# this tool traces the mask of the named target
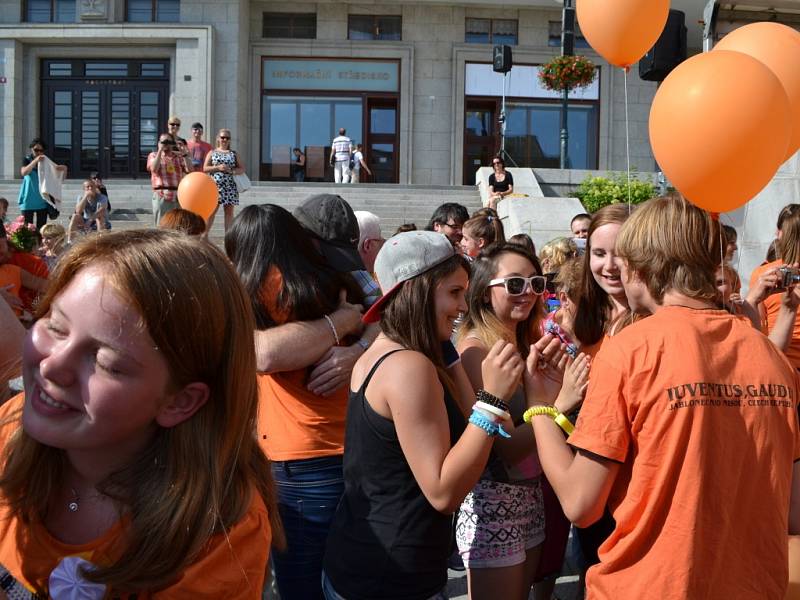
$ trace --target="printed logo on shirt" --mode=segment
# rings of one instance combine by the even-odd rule
[[[772,407],[791,408],[795,405],[794,398],[795,394],[793,389],[782,384],[737,384],[702,382],[695,382],[670,387],[665,390],[669,404],[669,410],[673,411],[678,409],[710,406],[717,407]]]

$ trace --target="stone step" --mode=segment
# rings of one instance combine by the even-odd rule
[[[354,210],[367,210],[380,216],[382,231],[385,237],[391,236],[402,223],[414,223],[420,228],[425,226],[436,207],[445,202],[455,202],[463,204],[471,214],[481,206],[481,198],[475,186],[440,186],[375,184],[339,185],[324,183],[255,182],[252,189],[240,196],[240,207],[253,204],[274,203],[291,210],[310,195],[321,193],[337,193],[350,203]],[[152,226],[151,189],[148,181],[136,180],[107,180],[112,207],[110,219],[114,229],[126,229]],[[9,199],[8,219],[13,219],[20,214],[16,200],[20,184],[19,180],[0,180],[0,196]],[[81,190],[82,180],[68,180],[64,187],[65,201],[58,221],[67,226],[73,200],[77,198]],[[210,237],[219,243],[224,235],[222,211],[218,212]]]

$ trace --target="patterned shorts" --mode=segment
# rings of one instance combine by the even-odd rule
[[[532,484],[518,485],[481,480],[467,496],[461,505],[457,520],[456,541],[465,566],[469,568],[480,568],[512,566],[524,562],[528,550],[542,543],[545,538],[545,522],[543,498],[539,477]]]

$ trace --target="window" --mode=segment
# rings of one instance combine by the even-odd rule
[[[468,43],[482,43],[502,45],[517,45],[518,41],[518,21],[507,19],[489,19],[467,18],[466,21],[465,41]]]
[[[25,11],[25,21],[32,23],[68,23],[76,21],[76,9],[75,0],[27,0]]]
[[[549,24],[548,46],[560,48],[561,44],[562,25],[562,21],[550,21]],[[586,40],[581,33],[576,18],[574,29],[574,47],[586,49],[590,47],[589,43]]]
[[[373,40],[396,41],[401,40],[402,24],[401,16],[367,15],[350,15],[348,21],[348,40]]]
[[[311,39],[316,39],[316,13],[302,13],[298,14],[290,13],[283,13],[267,12],[263,14],[263,24],[262,35],[266,38]]]
[[[138,22],[142,23],[153,22],[179,22],[180,12],[180,0],[127,0],[126,7],[126,20],[129,22]]]

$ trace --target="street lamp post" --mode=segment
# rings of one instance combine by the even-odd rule
[[[561,52],[562,56],[574,56],[574,37],[575,15],[574,9],[572,5],[572,0],[564,0],[562,15],[562,23]],[[560,119],[560,168],[564,169],[568,168],[568,142],[569,138],[568,129],[568,89],[562,90],[562,103]]]

